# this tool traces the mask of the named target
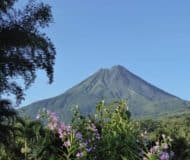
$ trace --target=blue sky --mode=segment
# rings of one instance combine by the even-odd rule
[[[65,0],[43,0],[52,6],[54,21],[45,31],[52,40],[56,47],[57,53],[55,68],[55,79],[53,85],[48,85],[44,72],[39,72],[37,80],[31,88],[26,92],[27,96],[25,102],[21,105],[25,105],[38,100],[58,95],[62,93],[101,68],[107,68],[119,64],[124,66],[129,70],[151,83],[171,93],[184,99],[190,100],[190,96],[189,92],[190,88],[189,82],[190,82],[190,22],[190,0],[185,0],[181,1],[177,0],[160,0],[158,1],[148,0]],[[20,0],[19,5],[22,6],[25,1]]]

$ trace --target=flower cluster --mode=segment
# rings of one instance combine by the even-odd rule
[[[64,123],[58,117],[55,112],[51,112],[48,110],[43,109],[40,114],[37,115],[36,119],[42,121],[50,133],[54,135],[58,139],[61,152],[61,156],[63,156],[66,160],[73,159],[89,159],[93,158],[94,160],[98,158],[97,153],[101,152],[101,156],[118,157],[117,152],[121,151],[117,149],[122,145],[126,146],[133,149],[132,151],[127,150],[127,151],[120,153],[124,155],[127,154],[135,153],[136,156],[144,160],[172,160],[174,154],[171,150],[171,145],[172,139],[164,134],[162,134],[154,144],[150,146],[150,141],[148,138],[148,134],[146,130],[140,134],[135,132],[132,132],[131,125],[126,125],[126,120],[121,118],[117,113],[110,118],[109,125],[105,125],[109,119],[107,118],[104,123],[99,123],[98,121],[89,118],[85,119],[81,119],[81,121],[77,118],[76,124],[72,122],[72,126]],[[104,149],[108,146],[109,147],[107,151],[112,154],[107,154]],[[115,146],[109,146],[111,140],[114,145]],[[139,148],[142,148],[142,151],[139,155]],[[133,138],[128,139],[126,138],[130,136]],[[120,119],[120,124],[116,123]],[[120,137],[122,137],[122,141],[120,141]],[[113,122],[111,118],[115,119]],[[115,152],[114,156],[111,155]],[[131,140],[131,143],[127,143]]]
[[[100,140],[100,135],[96,126],[94,123],[91,123],[91,127],[90,125],[92,131],[94,132],[96,140]]]
[[[156,141],[154,146],[151,147],[148,152],[143,159],[144,160],[168,160],[172,159],[173,155],[174,157],[174,151],[173,153],[170,149],[171,145],[172,140],[173,141],[170,137],[165,135],[166,134],[162,134],[161,139],[160,141]]]
[[[96,149],[96,145],[97,141],[101,140],[100,139],[100,135],[98,130],[96,126],[93,122],[89,121],[86,124],[85,136],[83,137],[81,132],[78,131],[76,134],[76,136],[80,143],[80,147],[83,147],[88,155],[90,153],[92,152]]]
[[[71,125],[67,125],[63,122],[61,122],[55,112],[51,112],[48,110],[43,109],[37,116],[36,119],[38,120],[42,120],[43,117],[43,122],[46,122],[46,127],[53,132],[58,135],[61,140],[63,143],[63,147],[66,148],[66,153],[64,154],[69,154],[64,156],[67,157],[69,156],[67,155],[73,155],[74,153],[76,158],[80,158],[84,156],[85,154],[85,146],[86,146],[82,141],[82,135],[80,132],[76,132],[72,127]],[[75,148],[74,150],[72,149]]]

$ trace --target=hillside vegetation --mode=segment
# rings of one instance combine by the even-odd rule
[[[128,107],[124,101],[112,103],[106,106],[103,101],[97,104],[95,114],[90,116],[83,116],[78,108],[74,108],[71,124],[66,124],[60,120],[56,113],[45,109],[42,109],[36,117],[36,120],[18,118],[14,126],[14,133],[15,137],[6,145],[0,145],[0,158],[3,160],[70,160],[108,160],[170,160],[190,160],[190,133],[190,127],[189,126],[190,118],[189,114],[179,116],[167,117],[161,120],[154,121],[152,120],[144,120],[138,121],[129,119],[131,115],[128,109]]]
[[[122,66],[115,66],[110,69],[101,69],[97,72],[88,78],[59,96],[37,102],[23,108],[22,112],[34,118],[40,108],[45,108],[59,113],[64,114],[64,120],[68,121],[71,120],[71,109],[77,105],[78,105],[80,109],[82,114],[91,114],[95,112],[96,103],[104,99],[108,103],[115,101],[119,101],[125,99],[129,105],[129,109],[133,118],[154,117],[154,118],[166,113],[170,114],[183,111],[187,109],[190,105],[190,103],[177,97],[162,90],[154,86],[135,75],[126,69]]]

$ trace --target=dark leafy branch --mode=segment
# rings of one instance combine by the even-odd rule
[[[36,3],[36,1],[32,1],[22,10],[17,10],[13,8],[14,1],[4,1],[0,7],[1,12],[5,13],[0,15],[0,91],[2,95],[6,93],[15,95],[18,102],[23,99],[24,95],[24,89],[28,88],[34,81],[36,77],[36,71],[39,69],[43,70],[46,72],[49,79],[49,83],[52,83],[53,79],[53,68],[55,57],[56,52],[54,46],[49,38],[43,33],[42,33],[40,28],[46,27],[52,20],[51,9],[49,5],[41,3]],[[25,86],[21,86],[14,80],[18,78],[23,79]]]

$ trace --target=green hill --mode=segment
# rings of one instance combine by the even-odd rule
[[[164,114],[172,114],[184,111],[190,106],[190,103],[166,92],[152,85],[129,71],[122,66],[113,66],[111,69],[101,69],[91,76],[59,96],[39,101],[22,108],[23,112],[32,117],[34,117],[37,113],[40,108],[47,108],[51,110],[55,111],[59,113],[64,113],[64,119],[69,120],[71,115],[70,110],[74,106],[78,105],[83,114],[88,114],[94,112],[96,103],[104,99],[106,103],[107,102],[118,101],[116,100],[126,99],[133,118],[139,118],[147,116],[153,117],[158,116]]]

